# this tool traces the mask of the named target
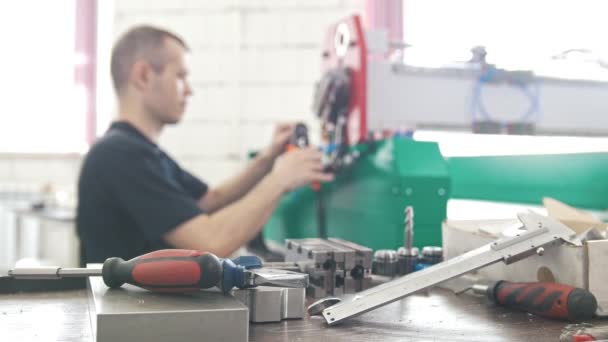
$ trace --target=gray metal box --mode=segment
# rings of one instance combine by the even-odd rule
[[[248,309],[245,305],[233,297],[224,295],[218,291],[203,291],[187,294],[178,294],[154,293],[129,285],[124,285],[119,289],[109,289],[100,277],[90,277],[88,283],[88,292],[92,329],[97,342],[169,341],[173,342],[190,341],[221,341],[230,342],[247,341],[249,324]]]

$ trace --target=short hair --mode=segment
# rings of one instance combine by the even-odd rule
[[[146,25],[140,25],[130,29],[122,35],[113,47],[111,58],[111,74],[114,88],[118,94],[126,84],[132,67],[138,59],[143,59],[150,63],[155,70],[161,71],[167,61],[162,49],[166,39],[171,39],[177,42],[188,51],[189,49],[184,40],[175,34],[166,30],[157,27]]]

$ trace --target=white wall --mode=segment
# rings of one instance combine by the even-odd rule
[[[247,151],[264,146],[269,139],[274,122],[281,120],[304,120],[313,123],[310,107],[314,82],[319,76],[320,46],[326,26],[349,14],[360,13],[364,6],[364,0],[116,0],[114,5],[113,34],[114,39],[131,25],[144,23],[160,25],[181,35],[192,47],[191,76],[195,94],[191,100],[183,122],[165,132],[160,144],[184,166],[212,184],[216,184],[241,166]],[[25,184],[40,185],[52,183],[60,187],[74,187],[82,160],[76,156],[0,155],[0,184]]]

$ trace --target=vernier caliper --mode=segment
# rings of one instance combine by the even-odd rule
[[[323,309],[322,314],[329,325],[334,325],[346,319],[359,315],[403,298],[415,292],[425,289],[442,282],[500,261],[509,264],[535,254],[543,255],[545,249],[566,243],[577,246],[582,245],[575,232],[556,220],[532,212],[519,214],[518,217],[525,229],[515,236],[503,238],[454,258],[359,293],[350,300]]]

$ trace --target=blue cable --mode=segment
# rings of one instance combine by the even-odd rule
[[[473,88],[473,94],[470,105],[470,109],[474,122],[478,111],[485,120],[492,120],[491,116],[483,104],[481,93],[484,84],[491,83],[495,78],[499,76],[499,70],[493,67],[490,67],[480,75]],[[526,112],[521,117],[520,121],[525,122],[531,119],[534,114],[537,114],[537,122],[540,118],[540,87],[538,82],[527,82],[522,80],[509,81],[508,83],[520,89],[524,95],[528,98],[530,105]]]

